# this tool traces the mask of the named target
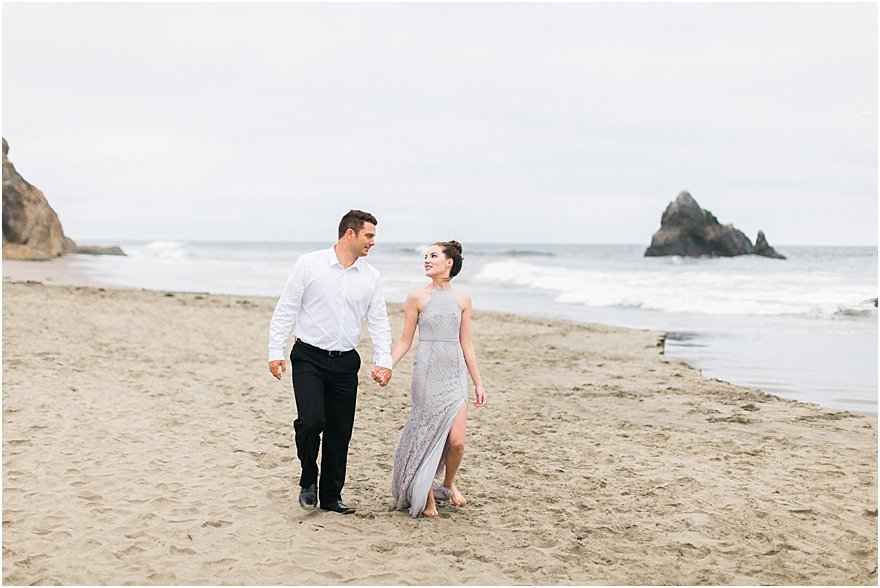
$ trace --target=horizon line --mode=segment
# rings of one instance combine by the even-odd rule
[[[273,244],[301,244],[335,243],[336,239],[293,239],[289,240],[267,239],[217,239],[169,237],[161,238],[124,238],[120,239],[99,237],[93,238],[80,238],[74,239],[77,243],[100,242],[105,244],[111,242],[141,242],[145,243],[156,242],[209,243],[220,243],[241,244],[250,243]],[[649,247],[651,243],[635,242],[593,242],[571,241],[511,241],[490,240],[486,241],[468,241],[477,245],[575,245],[598,246],[640,246]],[[879,243],[842,244],[838,243],[776,243],[772,247],[870,247],[877,248]],[[384,244],[392,244],[407,245],[428,243],[424,240],[383,240],[377,242],[377,246]]]

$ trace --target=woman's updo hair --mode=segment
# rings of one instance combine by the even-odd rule
[[[457,241],[452,240],[444,242],[437,242],[433,244],[442,248],[444,256],[453,260],[453,264],[450,271],[450,279],[458,275],[462,267],[462,263],[463,259],[462,254],[462,245]]]

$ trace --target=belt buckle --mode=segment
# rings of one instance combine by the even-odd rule
[[[343,353],[342,351],[334,350],[329,350],[328,353],[329,357],[339,357]]]

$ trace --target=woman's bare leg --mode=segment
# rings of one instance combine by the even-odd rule
[[[423,516],[430,517],[436,517],[438,513],[432,487],[429,491],[425,508],[422,513]]]
[[[451,429],[448,438],[448,451],[446,457],[446,462],[445,477],[443,485],[450,490],[451,500],[456,506],[460,507],[466,504],[467,500],[458,490],[454,483],[455,478],[463,458],[465,443],[465,436],[467,417],[467,406],[465,403],[461,408]]]

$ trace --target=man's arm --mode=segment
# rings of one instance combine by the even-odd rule
[[[280,297],[277,303],[270,323],[268,347],[269,357],[269,369],[273,376],[280,380],[282,373],[286,371],[284,353],[288,338],[301,306],[304,287],[305,261],[301,256],[297,261]]]
[[[366,314],[367,327],[374,347],[374,360],[375,367],[372,373],[373,378],[382,386],[386,385],[391,378],[393,365],[391,351],[392,340],[390,322],[388,318],[386,304],[384,298],[382,281],[380,277],[376,283],[372,298]]]

